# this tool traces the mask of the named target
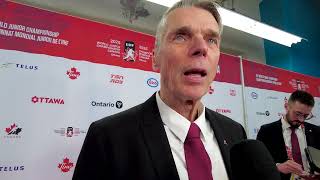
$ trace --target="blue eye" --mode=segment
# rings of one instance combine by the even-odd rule
[[[175,41],[182,42],[186,40],[185,36],[181,34],[177,34],[174,38]]]
[[[208,41],[209,44],[217,44],[218,43],[217,39],[211,38],[209,38]]]

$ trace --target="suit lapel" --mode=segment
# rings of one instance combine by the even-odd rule
[[[231,172],[230,157],[229,152],[230,148],[228,142],[230,142],[228,138],[227,140],[228,135],[228,131],[222,131],[225,129],[221,123],[220,122],[217,116],[212,113],[211,114],[207,108],[206,110],[206,118],[209,122],[214,132],[215,137],[218,143],[224,162],[229,178],[230,177],[232,176]]]
[[[284,161],[283,162],[288,159],[286,148],[285,142],[283,137],[283,133],[281,119],[275,123],[274,133],[270,133],[274,135],[271,137],[274,141],[274,143],[273,143],[275,147],[274,150],[279,150],[279,155],[280,161]],[[279,138],[280,137],[282,138]]]
[[[305,127],[305,133],[307,144],[307,145],[312,146],[314,146],[315,143],[316,145],[314,137],[312,134],[312,129],[308,123],[304,123]]]
[[[165,180],[179,180],[179,176],[177,171],[170,147],[160,115],[156,101],[155,94],[145,102],[142,107],[144,112],[142,126],[141,124],[144,139],[149,152],[157,174],[160,178],[158,179]]]

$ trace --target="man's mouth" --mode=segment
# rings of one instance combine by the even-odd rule
[[[190,69],[184,72],[184,75],[189,76],[198,76],[205,77],[207,75],[207,71],[205,69],[193,68],[195,69]]]

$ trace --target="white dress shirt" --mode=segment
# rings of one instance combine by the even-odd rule
[[[307,145],[305,135],[304,128],[303,128],[300,126],[294,130],[298,138],[302,159],[304,170],[307,171],[309,170],[309,165],[307,161],[307,159],[304,148],[305,149]],[[291,140],[291,131],[290,127],[291,125],[282,117],[281,119],[283,134],[284,141],[286,146],[286,148],[292,149]]]
[[[188,175],[186,165],[184,149],[184,142],[186,138],[191,122],[187,119],[172,109],[162,101],[160,97],[158,92],[156,95],[156,99],[160,114],[166,133],[178,173],[181,180],[188,180]],[[204,106],[202,111],[198,118],[194,121],[199,127],[201,131],[200,137],[209,156],[211,161],[212,167],[212,173],[213,179],[220,180],[228,180],[228,176],[226,170],[220,150],[216,139],[213,131],[209,123],[205,118],[205,110]]]

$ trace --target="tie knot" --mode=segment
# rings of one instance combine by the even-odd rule
[[[298,128],[294,126],[290,126],[291,131],[293,132]]]
[[[200,129],[195,123],[191,123],[187,136],[187,139],[196,138],[200,138]]]

